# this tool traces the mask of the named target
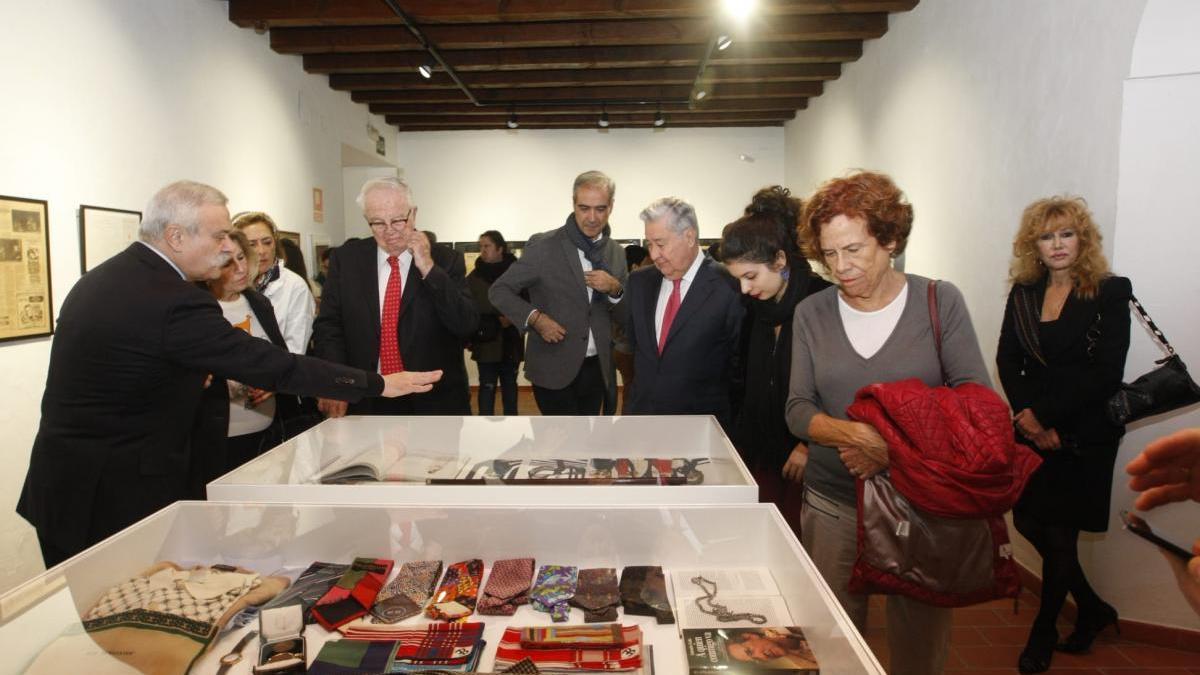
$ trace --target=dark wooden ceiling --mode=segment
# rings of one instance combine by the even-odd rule
[[[270,45],[277,53],[301,55],[306,72],[327,74],[331,88],[346,92],[403,131],[503,128],[513,118],[523,128],[595,128],[603,111],[613,127],[649,127],[660,112],[670,127],[782,125],[841,73],[841,64],[861,56],[863,40],[882,38],[888,27],[888,13],[912,10],[919,0],[759,0],[756,11],[740,26],[727,17],[715,0],[229,0],[230,20],[238,26],[270,33]],[[722,51],[713,46],[719,34],[733,37],[733,45]],[[417,67],[437,63],[432,78],[422,78]]]

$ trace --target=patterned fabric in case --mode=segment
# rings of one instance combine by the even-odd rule
[[[425,610],[426,616],[432,619],[450,621],[466,619],[475,609],[484,567],[481,559],[472,559],[467,561],[457,562],[449,566],[444,577],[431,598],[431,603]]]
[[[495,658],[495,668],[505,668],[527,658],[534,662],[539,669],[546,671],[617,671],[638,669],[643,665],[641,631],[635,626],[627,627],[629,639],[617,647],[595,648],[581,648],[565,647],[555,644],[523,646],[521,642],[522,627],[511,627],[506,629],[498,646]]]
[[[529,595],[532,607],[536,610],[549,613],[554,622],[562,622],[568,620],[570,608],[567,602],[575,595],[578,579],[578,568],[574,566],[544,565],[539,569],[536,580]]]
[[[621,605],[616,568],[590,568],[579,571],[578,586],[570,604],[584,610],[585,614],[584,620],[589,623],[609,622],[617,620],[617,608]]]
[[[664,573],[660,566],[626,566],[622,572],[619,586],[622,606],[626,615],[654,616],[658,624],[674,624],[674,618],[667,594]]]
[[[210,648],[222,627],[243,608],[252,604],[262,604],[287,587],[288,579],[280,577],[261,577],[256,573],[241,569],[201,567],[186,570],[170,562],[159,562],[141,574],[111,588],[83,616],[83,626],[93,641],[111,655],[148,675],[184,673]]]
[[[306,624],[315,622],[310,613],[311,608],[342,576],[349,568],[350,564],[321,562],[313,563],[301,573],[293,584],[262,607],[264,610],[291,604],[301,604]]]
[[[639,626],[623,626],[618,623],[585,625],[525,627],[521,629],[520,644],[526,648],[571,647],[578,648],[608,648],[619,647],[625,644],[641,640],[642,636]]]
[[[519,606],[529,602],[528,596],[533,575],[535,562],[533,558],[520,558],[516,559],[497,560],[493,565],[476,611],[482,615],[499,615],[510,616],[514,614]]]
[[[416,561],[404,563],[394,579],[387,583],[379,593],[371,610],[372,616],[385,623],[395,623],[419,614],[432,595],[435,586],[442,572],[442,561]]]
[[[320,625],[331,631],[348,622],[365,615],[369,611],[393,566],[392,560],[361,557],[355,559],[350,568],[339,580],[312,608],[312,614]]]

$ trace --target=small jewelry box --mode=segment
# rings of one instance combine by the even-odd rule
[[[259,619],[263,643],[260,649],[258,664],[254,669],[253,673],[276,675],[305,672],[307,663],[306,639],[304,633],[303,607],[299,604],[292,604],[261,611]]]

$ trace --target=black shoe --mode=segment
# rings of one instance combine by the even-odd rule
[[[1057,632],[1052,628],[1048,630],[1042,630],[1035,626],[1031,631],[1029,638],[1018,659],[1018,671],[1023,674],[1043,673],[1049,669],[1054,651],[1058,638]]]
[[[1089,651],[1097,636],[1110,625],[1114,626],[1118,635],[1120,634],[1119,617],[1116,609],[1104,602],[1098,610],[1086,614],[1081,613],[1077,622],[1075,630],[1062,642],[1057,645],[1056,649],[1065,653],[1078,654]]]

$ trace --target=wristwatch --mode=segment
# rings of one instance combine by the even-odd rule
[[[235,645],[231,651],[220,658],[220,667],[216,675],[226,675],[229,671],[231,667],[241,662],[243,659],[242,651],[250,642],[258,637],[258,632],[252,630],[241,638]]]

